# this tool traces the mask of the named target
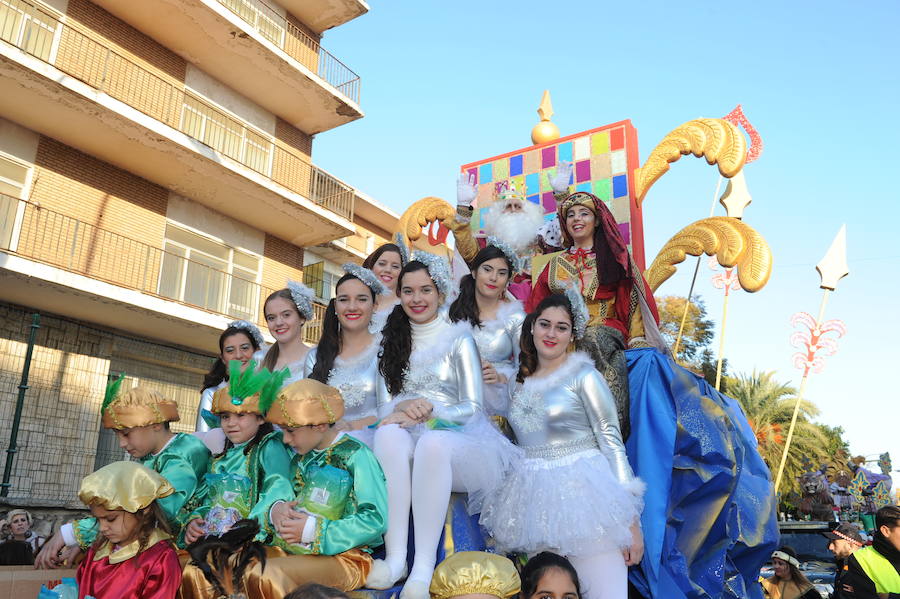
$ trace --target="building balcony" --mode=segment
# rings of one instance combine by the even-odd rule
[[[339,264],[350,262],[361,264],[370,253],[368,238],[357,234],[328,242],[312,248],[316,255],[335,263]]]
[[[0,194],[0,274],[0,299],[42,310],[207,352],[216,345],[219,334],[232,319],[244,319],[256,323],[263,332],[267,331],[262,303],[274,290],[233,273],[229,273],[140,241],[126,237],[31,203]],[[315,303],[315,319],[304,328],[307,341],[313,343],[318,339],[325,306]]]
[[[260,0],[94,0],[98,5],[149,36],[236,91],[305,132],[311,135],[334,128],[364,116],[360,106],[360,78],[290,19]],[[323,2],[303,2],[306,12],[316,12],[313,6]],[[328,4],[343,5],[348,3],[332,1]]]
[[[258,129],[162,75],[143,66],[95,38],[91,32],[62,22],[49,10],[24,0],[12,0],[18,11],[0,12],[0,77],[4,82],[0,102],[0,115],[192,199],[212,209],[299,246],[315,245],[353,234],[354,190],[309,162],[307,158],[286,143]]]
[[[278,0],[278,3],[318,34],[326,30],[346,23],[368,12],[370,6],[363,0]]]

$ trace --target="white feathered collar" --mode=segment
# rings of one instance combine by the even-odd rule
[[[380,346],[382,338],[381,333],[373,334],[371,342],[365,349],[358,354],[349,358],[335,357],[334,368],[355,368],[359,366],[370,362],[376,359]]]
[[[409,361],[411,367],[414,364],[429,364],[439,360],[448,354],[458,340],[465,335],[471,336],[471,328],[468,321],[461,321],[453,324],[448,324],[446,328],[442,329],[440,336],[435,342],[431,343],[427,346],[414,349],[411,354]]]
[[[521,389],[534,393],[542,394],[552,388],[558,387],[568,378],[574,375],[578,370],[587,365],[595,367],[594,362],[586,352],[577,351],[570,354],[563,365],[545,376],[534,376],[528,377],[522,385]]]
[[[510,318],[515,314],[520,312],[524,313],[524,308],[522,303],[518,300],[512,300],[510,301],[502,301],[494,318],[490,320],[482,320],[482,328],[473,327],[474,330],[489,331],[494,331],[500,329],[505,328]]]

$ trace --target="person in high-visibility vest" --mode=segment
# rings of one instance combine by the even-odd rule
[[[900,506],[885,506],[878,510],[875,517],[876,528],[872,545],[855,551],[848,559],[847,570],[841,580],[843,596],[849,599],[872,599],[877,598],[900,599]]]

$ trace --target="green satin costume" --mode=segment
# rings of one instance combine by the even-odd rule
[[[265,436],[245,454],[247,443],[231,447],[224,454],[212,458],[208,472],[212,474],[238,474],[246,477],[252,482],[247,503],[252,506],[248,518],[257,520],[260,525],[260,532],[256,539],[264,542],[275,532],[269,523],[269,512],[274,503],[294,496],[290,480],[291,457],[290,450],[282,443],[282,435],[280,431],[273,431]],[[199,505],[187,519],[204,518],[212,506],[208,501],[208,488]],[[183,542],[183,530],[178,541]]]
[[[342,434],[326,449],[312,451],[304,455],[294,454],[290,464],[294,495],[298,497],[305,484],[304,475],[311,467],[328,465],[347,471],[352,479],[352,486],[342,517],[332,521],[322,517],[316,517],[316,534],[310,550],[312,554],[335,555],[354,549],[360,549],[368,553],[383,543],[383,535],[387,529],[387,493],[384,473],[375,455],[366,445],[350,435]],[[290,553],[295,548],[276,535],[274,545]]]

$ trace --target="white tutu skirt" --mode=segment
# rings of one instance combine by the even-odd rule
[[[454,491],[463,491],[467,493],[467,508],[470,514],[480,513],[485,497],[494,493],[507,477],[524,458],[524,452],[508,440],[488,418],[483,412],[479,411],[461,428],[431,430],[426,425],[418,425],[410,431],[417,442],[424,436],[432,434],[451,435],[453,440],[452,466],[454,483],[460,485],[462,489],[454,487]]]
[[[548,550],[564,555],[580,556],[622,549],[632,544],[630,528],[638,518],[642,509],[641,492],[644,483],[636,479],[631,488],[626,488],[613,476],[606,457],[596,448],[556,459],[530,458],[523,460],[485,500],[479,521],[494,539],[499,550],[532,554]]]

